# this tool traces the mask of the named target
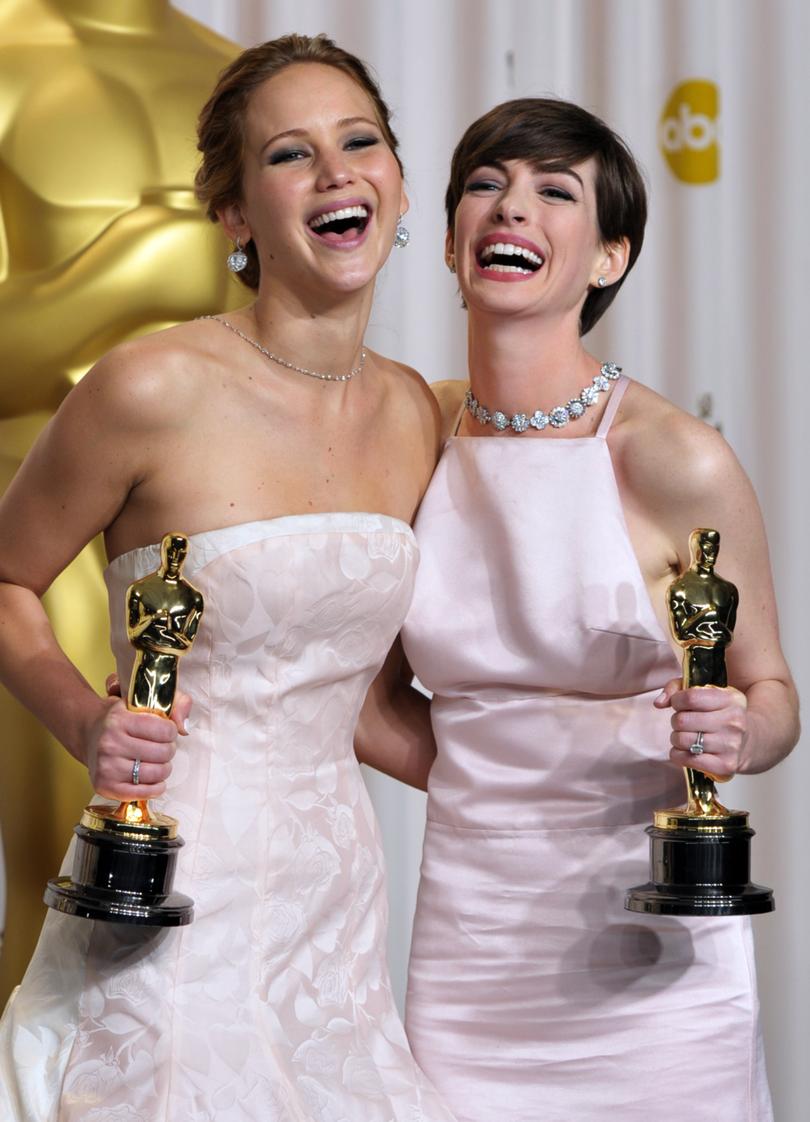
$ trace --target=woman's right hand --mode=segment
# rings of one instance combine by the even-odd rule
[[[103,709],[90,728],[86,742],[86,763],[94,790],[101,796],[119,801],[146,800],[163,795],[171,770],[171,762],[175,754],[177,733],[185,734],[185,720],[190,709],[191,701],[187,694],[178,694],[170,720],[152,713],[129,710],[120,696],[109,696],[101,701]],[[116,678],[112,678],[107,681],[108,693],[115,695],[120,689]],[[140,760],[138,784],[132,782],[135,760]]]

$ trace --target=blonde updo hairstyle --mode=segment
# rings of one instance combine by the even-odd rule
[[[369,97],[384,137],[402,171],[397,139],[390,126],[390,111],[382,97],[377,83],[366,66],[359,58],[337,46],[333,40],[322,34],[312,37],[290,34],[248,49],[238,56],[222,73],[213,92],[200,113],[197,132],[201,162],[195,177],[195,193],[212,222],[218,221],[218,212],[231,204],[241,202],[245,143],[245,121],[250,97],[259,86],[292,64],[315,63],[334,67],[356,82]],[[249,289],[258,290],[260,269],[256,247],[251,239],[243,248],[248,258],[247,267],[236,275]]]

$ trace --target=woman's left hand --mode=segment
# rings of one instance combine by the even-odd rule
[[[191,709],[192,701],[189,695],[178,689],[175,695],[174,701],[170,715],[170,719],[176,724],[179,735],[187,736],[188,732],[186,723]],[[108,675],[105,682],[106,693],[108,697],[122,697],[121,683],[118,674],[114,672]]]
[[[672,679],[653,702],[657,708],[673,708],[670,759],[678,767],[689,767],[720,778],[730,778],[744,769],[743,762],[748,736],[747,701],[745,694],[733,687],[694,686],[684,690],[680,679]],[[699,731],[703,733],[702,742],[703,752],[698,754],[689,751],[690,746],[696,743]]]

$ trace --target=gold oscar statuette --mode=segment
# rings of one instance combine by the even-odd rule
[[[146,800],[131,800],[118,805],[97,803],[86,807],[77,826],[72,876],[50,879],[43,898],[48,906],[68,914],[113,922],[166,927],[189,924],[193,917],[193,900],[171,888],[179,849],[183,844],[175,818],[152,811]],[[181,575],[188,548],[188,538],[181,533],[168,533],[162,539],[160,568],[131,584],[126,594],[127,635],[136,652],[127,699],[129,710],[149,712],[169,720],[177,687],[178,661],[192,646],[203,612],[203,596]]]
[[[654,811],[654,824],[646,829],[650,839],[651,881],[628,891],[624,905],[630,911],[663,915],[742,915],[769,912],[775,908],[771,889],[750,883],[750,840],[755,832],[749,827],[747,811],[729,810],[718,801],[715,777],[688,766],[685,771],[687,800],[683,807]],[[690,535],[691,564],[667,589],[667,604],[673,638],[683,649],[683,687],[719,688],[728,685],[724,650],[732,641],[738,603],[738,588],[714,572],[721,538],[715,529],[697,528]],[[695,753],[700,754],[700,739],[696,733]]]

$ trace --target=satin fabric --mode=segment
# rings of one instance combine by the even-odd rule
[[[394,518],[363,514],[317,514],[238,525],[193,536],[184,574],[205,596],[205,613],[195,645],[180,665],[180,685],[194,697],[188,738],[180,738],[167,793],[152,805],[177,817],[184,840],[174,887],[195,899],[196,916],[190,927],[160,931],[87,921],[50,912],[26,976],[8,1006],[0,1028],[0,1118],[5,1122],[438,1122],[453,1122],[413,1060],[393,1002],[385,960],[386,894],[379,832],[353,750],[353,731],[362,700],[400,626],[409,602],[418,555],[411,529]],[[107,570],[114,650],[122,680],[127,682],[133,655],[124,632],[124,595],[129,582],[158,566],[158,548],[152,547],[121,556]]]
[[[662,684],[679,673],[679,662],[653,609],[628,535],[606,438],[626,382],[621,380],[596,437],[558,440],[523,438],[450,438],[414,525],[422,556],[404,636],[407,657],[421,682],[434,693],[432,716],[438,752],[429,783],[428,816],[410,967],[406,1027],[415,1055],[461,1122],[684,1122],[769,1122],[772,1118],[760,1038],[750,922],[743,918],[647,918],[623,910],[625,889],[648,880],[648,826],[654,809],[684,802],[683,774],[667,765],[671,714],[651,705]]]

